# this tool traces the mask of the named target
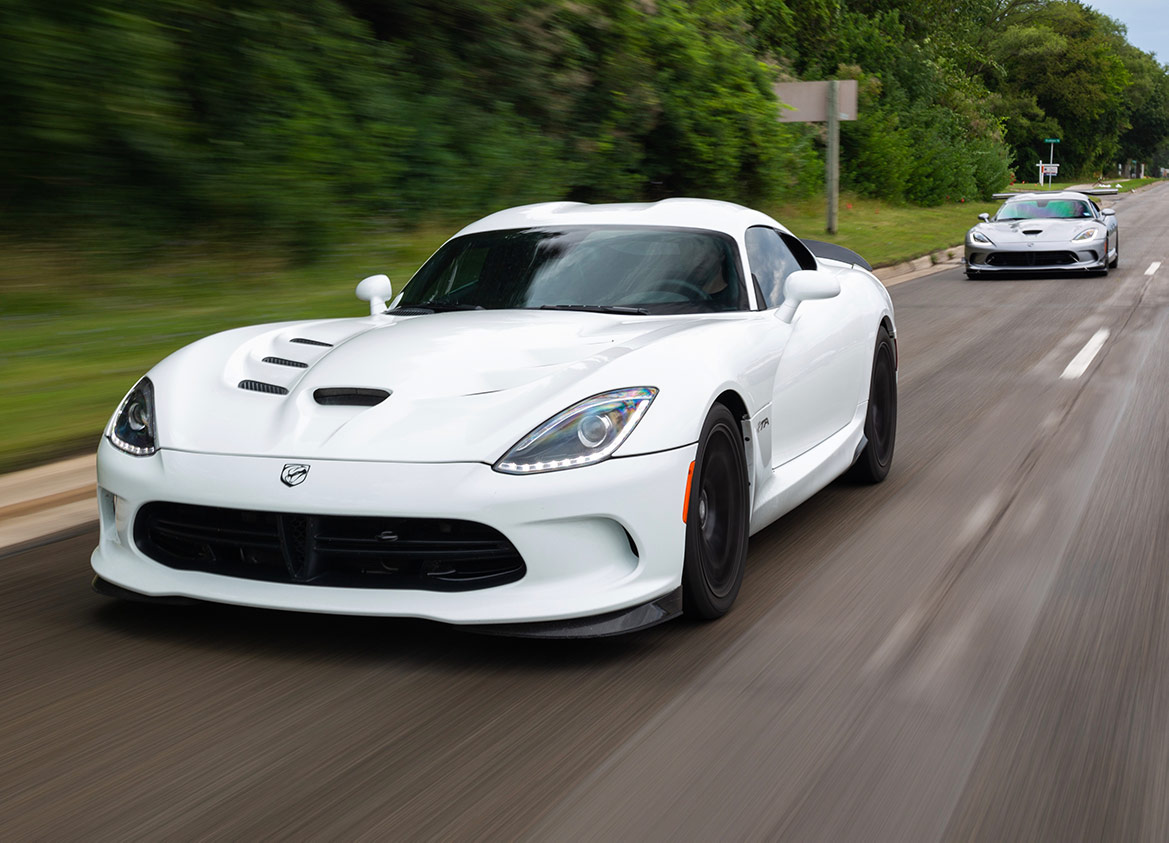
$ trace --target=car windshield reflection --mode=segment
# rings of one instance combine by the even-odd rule
[[[702,313],[745,310],[747,303],[733,239],[725,235],[705,230],[626,226],[616,227],[575,226],[483,232],[457,237],[440,248],[409,282],[396,309],[402,310],[505,309],[556,309],[627,314]]]

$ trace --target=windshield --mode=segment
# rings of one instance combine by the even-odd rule
[[[996,221],[1043,219],[1072,219],[1093,218],[1094,215],[1087,201],[1074,199],[1028,199],[1008,202],[998,211],[995,217]]]
[[[405,288],[397,308],[482,308],[487,309],[532,308],[598,309],[632,313],[703,313],[747,309],[733,238],[715,232],[655,227],[596,227],[592,226],[495,231],[466,235],[446,243],[419,270]]]

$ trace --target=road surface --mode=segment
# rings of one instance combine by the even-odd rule
[[[109,602],[88,589],[92,530],[4,558],[0,609],[0,835],[5,839],[368,838],[670,840],[1169,840],[1169,187],[1120,199],[1122,267],[1106,278],[967,281],[954,269],[893,287],[900,337],[900,426],[894,470],[886,484],[870,488],[836,484],[753,539],[743,591],[732,614],[716,624],[672,623],[636,636],[604,641],[548,642],[485,638],[430,623],[295,615],[220,607],[164,608]]]

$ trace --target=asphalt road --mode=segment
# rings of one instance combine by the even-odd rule
[[[743,591],[732,614],[715,624],[673,623],[635,636],[605,641],[543,642],[478,637],[430,623],[307,616],[216,607],[162,608],[108,602],[88,589],[91,531],[0,560],[0,839],[260,838],[959,840],[1169,840],[1169,278],[1169,187],[1120,199],[1122,266],[1109,277],[966,282],[955,269],[893,287],[901,340],[900,428],[893,474],[878,488],[835,485],[753,539]],[[1109,336],[1081,375],[1068,365],[1102,328]]]

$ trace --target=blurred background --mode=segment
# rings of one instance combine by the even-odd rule
[[[1114,175],[1125,165],[1169,166],[1169,74],[1153,55],[1128,44],[1124,25],[1080,3],[1061,0],[602,0],[321,0],[41,2],[0,0],[0,392],[0,471],[90,448],[116,401],[153,362],[192,339],[218,329],[266,320],[360,313],[349,286],[366,273],[386,271],[399,287],[440,242],[472,218],[502,207],[543,200],[624,201],[693,194],[756,205],[805,235],[822,231],[823,145],[821,126],[777,123],[776,80],[854,78],[860,82],[859,120],[842,125],[842,241],[880,265],[954,244],[993,191],[1030,176],[1046,136],[1063,137],[1058,157],[1069,179]]]

